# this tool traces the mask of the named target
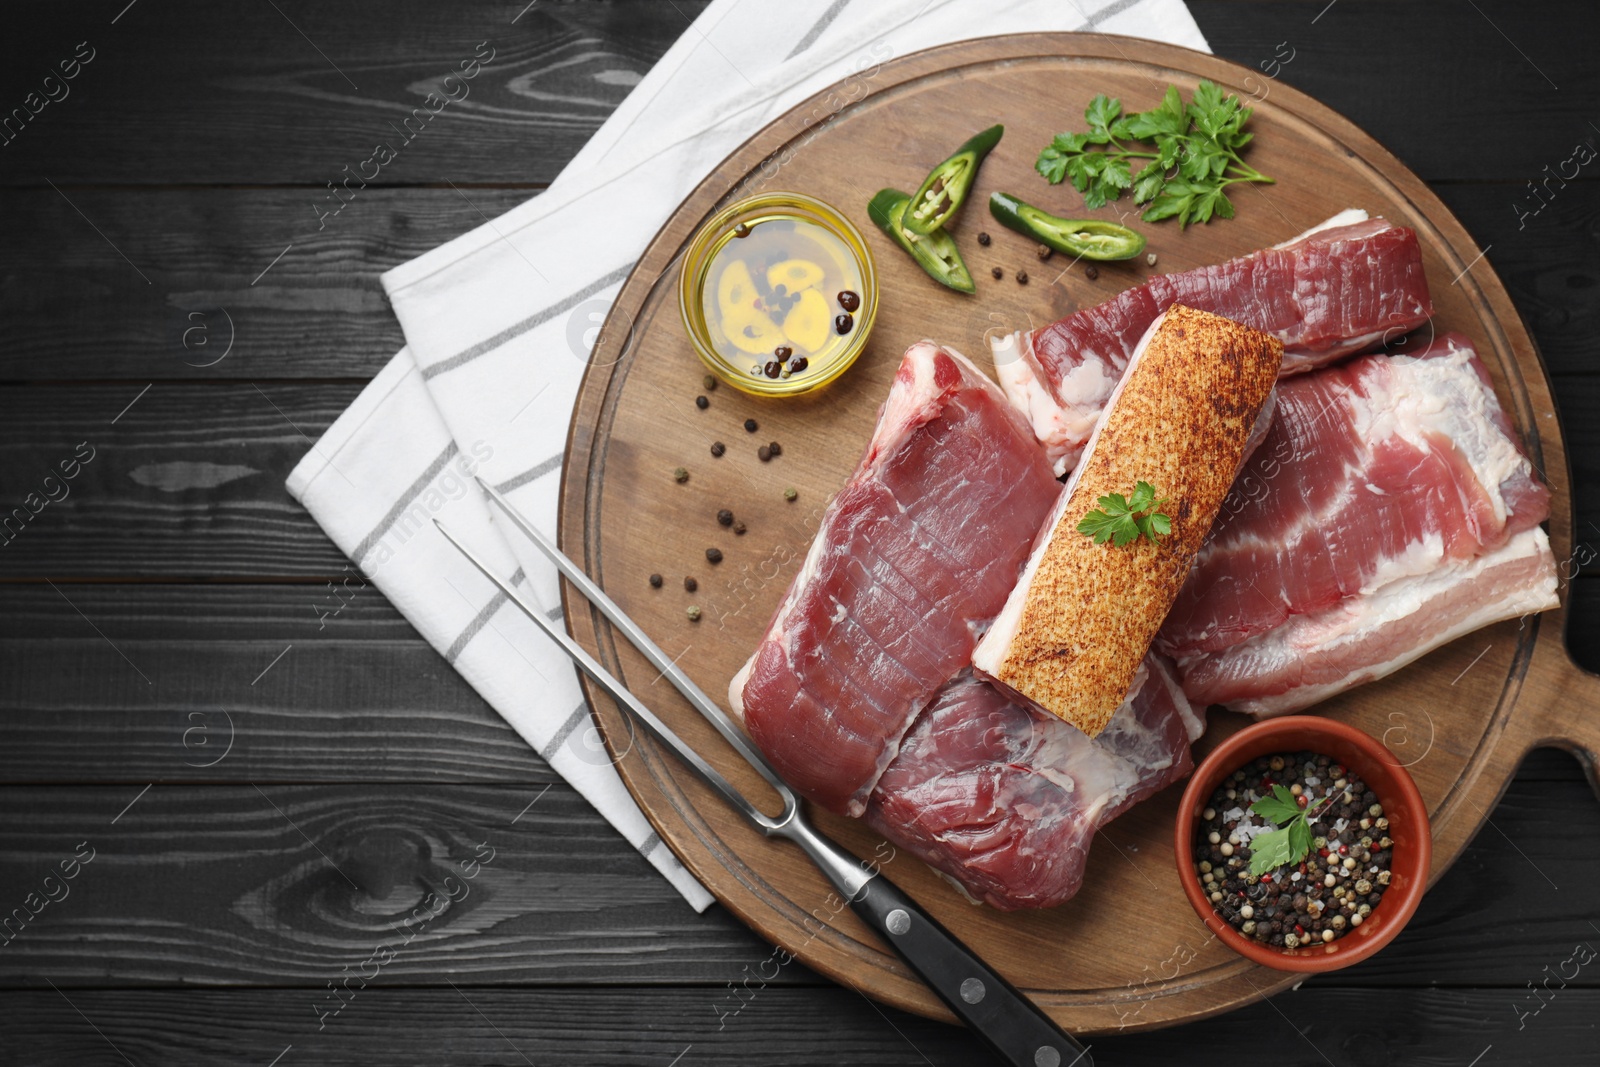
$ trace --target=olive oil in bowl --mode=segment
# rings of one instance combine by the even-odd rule
[[[854,362],[865,344],[877,307],[876,280],[870,253],[856,229],[828,205],[796,193],[772,193],[740,201],[709,220],[690,244],[680,281],[680,306],[685,324],[701,359],[723,379],[745,392],[779,397],[809,391],[837,378]]]

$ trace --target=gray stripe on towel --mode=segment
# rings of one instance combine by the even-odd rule
[[[580,702],[568,718],[556,732],[546,746],[540,750],[540,756],[548,762],[552,760],[553,756],[576,728],[590,716],[586,702]]]
[[[495,485],[496,492],[508,493],[541,477],[556,470],[560,467],[564,457],[563,453],[559,452],[554,455],[506,481]]]
[[[415,499],[458,452],[457,444],[452,440],[402,495],[372,530],[358,545],[352,554],[352,558],[358,565],[377,544],[388,530],[410,506]]]
[[[504,592],[497,590],[487,603],[452,643],[445,654],[446,661],[453,664],[472,639],[487,625],[494,614],[509,598]],[[522,568],[518,567],[510,579],[510,584],[515,586],[521,583],[525,576]]]
[[[631,263],[611,272],[558,302],[543,309],[483,341],[447,358],[422,369],[422,376],[426,380],[466,364],[572,308],[599,291],[624,279],[632,268]]]
[[[846,7],[850,0],[835,0],[830,6],[801,38],[784,60],[793,58],[810,47],[817,39],[835,20],[841,11]]]

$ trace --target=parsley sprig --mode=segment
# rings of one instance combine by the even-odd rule
[[[1097,498],[1101,509],[1088,512],[1077,525],[1077,531],[1093,538],[1096,544],[1102,544],[1109,540],[1117,547],[1123,547],[1142,535],[1155,544],[1171,532],[1171,518],[1158,510],[1168,499],[1156,500],[1156,491],[1150,483],[1140,480],[1130,495],[1112,494]]]
[[[1169,85],[1161,104],[1148,111],[1123,115],[1120,100],[1097,94],[1085,111],[1088,132],[1058,134],[1039,155],[1035,168],[1054,185],[1067,178],[1083,194],[1086,208],[1097,209],[1132,188],[1135,204],[1148,205],[1141,217],[1148,223],[1176,216],[1181,224],[1208,222],[1213,216],[1232,219],[1235,209],[1223,190],[1235,182],[1274,182],[1242,161],[1239,153],[1254,136],[1242,130],[1253,112],[1208,80],[1201,80],[1186,107],[1177,88]]]
[[[1250,874],[1258,877],[1281,866],[1297,864],[1307,856],[1314,841],[1309,822],[1331,803],[1333,793],[1316,805],[1308,803],[1306,807],[1300,807],[1297,797],[1284,785],[1274,784],[1270,793],[1252,804],[1250,810],[1272,822],[1278,829],[1257,834],[1250,840],[1251,856]]]

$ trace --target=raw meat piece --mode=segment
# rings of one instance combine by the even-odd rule
[[[1396,337],[1425,322],[1433,312],[1415,231],[1357,212],[1346,212],[1284,244],[1219,264],[1161,276],[1039,330],[1011,334],[991,341],[997,375],[1011,402],[1029,419],[1060,475],[1073,467],[1143,332],[1159,313],[1176,303],[1215,313],[1279,338],[1285,344],[1284,375],[1300,373]]]
[[[810,551],[755,653],[730,684],[730,700],[752,736],[787,781],[802,794],[832,811],[858,817],[916,715],[946,682],[967,666],[978,634],[1003,605],[1059,488],[1032,435],[995,386],[959,354],[923,341],[906,352],[861,464],[827,509]]]
[[[1414,357],[1373,355],[1279,384],[1276,422],[1237,483],[1156,641],[1159,648],[1175,657],[1190,697],[1264,715],[1294,710],[1395,670],[1448,640],[1499,619],[1555,607],[1555,567],[1540,523],[1548,516],[1548,491],[1537,479],[1493,393],[1486,370],[1465,337],[1446,333]]]
[[[1273,391],[1284,352],[1280,340],[1216,315],[1178,304],[1156,316],[1138,345],[1010,598],[972,656],[975,670],[1020,698],[1096,737],[1124,701],[1131,682],[1180,589],[1237,474],[1260,413]],[[1159,540],[1137,538],[1124,545],[1100,543],[1079,531],[1079,522],[1108,495],[1128,493],[1145,480],[1154,487],[1172,526]]]
[[[1130,696],[1097,739],[1052,716],[1019,705],[967,672],[954,679],[919,717],[874,792],[865,818],[876,831],[955,880],[970,895],[1004,911],[1062,904],[1080,889],[1090,843],[1097,830],[1138,801],[1187,775],[1192,767],[1188,746],[1203,731],[1203,722],[1185,698],[1164,658],[1151,652]]]

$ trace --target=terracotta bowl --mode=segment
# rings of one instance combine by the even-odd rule
[[[1426,805],[1405,767],[1382,743],[1354,727],[1321,717],[1289,716],[1253,724],[1228,737],[1198,766],[1182,796],[1173,836],[1180,882],[1194,910],[1220,940],[1251,961],[1283,971],[1322,972],[1346,967],[1370,957],[1394,938],[1413,915],[1425,888],[1431,860],[1431,837]],[[1231,773],[1258,757],[1303,751],[1326,755],[1352,770],[1376,793],[1390,824],[1387,834],[1393,839],[1391,881],[1379,903],[1359,927],[1330,943],[1292,949],[1277,948],[1241,934],[1213,909],[1195,869],[1193,846],[1197,823],[1212,794]]]

